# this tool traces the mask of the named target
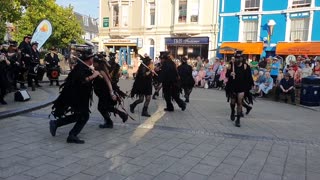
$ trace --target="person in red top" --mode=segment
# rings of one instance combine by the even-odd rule
[[[314,68],[314,73],[313,71],[314,75],[319,76],[320,76],[320,60],[317,60],[316,65]]]

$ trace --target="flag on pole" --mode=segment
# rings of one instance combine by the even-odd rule
[[[39,50],[44,44],[47,40],[52,34],[52,26],[50,22],[51,21],[46,20],[42,20],[37,27],[34,32],[32,38],[31,42],[35,42],[35,41],[39,43],[37,49]]]

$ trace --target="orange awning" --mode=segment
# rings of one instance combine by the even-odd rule
[[[263,49],[263,42],[254,42],[250,43],[234,42],[224,42],[220,47],[219,53],[222,54],[234,54],[235,52],[231,50],[228,50],[229,47],[232,48],[243,51],[243,54],[255,54],[257,55],[262,53]],[[226,50],[220,49],[222,48],[226,48]]]
[[[276,50],[276,54],[279,55],[320,55],[320,42],[279,42],[277,45]]]

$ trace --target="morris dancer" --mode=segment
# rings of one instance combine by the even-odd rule
[[[58,120],[51,120],[49,124],[50,124],[50,134],[55,137],[57,128],[71,123],[75,123],[74,127],[71,130],[67,139],[67,143],[83,144],[85,142],[77,137],[77,136],[81,131],[86,124],[89,119],[90,108],[92,96],[92,81],[101,74],[100,73],[89,68],[93,63],[93,55],[90,50],[81,50],[78,58],[80,59],[76,65],[69,74],[65,82],[61,86],[61,91],[59,97],[54,101],[51,114]],[[70,113],[72,115],[66,115]]]
[[[138,98],[135,102],[130,105],[130,109],[131,113],[134,113],[134,110],[136,106],[144,101],[144,97],[145,97],[145,101],[142,112],[142,116],[148,117],[152,116],[148,113],[148,106],[150,102],[152,93],[152,73],[151,69],[146,67],[150,65],[151,63],[151,58],[147,56],[145,57],[140,56],[142,62],[139,67],[137,73],[131,92],[131,97],[138,96]]]
[[[121,118],[123,122],[127,122],[128,116],[125,112],[121,111],[115,107],[117,104],[117,96],[114,92],[112,86],[108,69],[107,68],[107,64],[102,55],[99,55],[94,57],[93,65],[96,71],[97,70],[102,76],[103,77],[98,77],[93,81],[94,91],[96,95],[97,95],[99,99],[98,106],[98,110],[104,118],[104,124],[100,124],[99,127],[102,128],[113,128],[113,122],[110,117],[110,113],[118,114]]]
[[[235,126],[240,128],[240,119],[242,115],[242,111],[243,101],[247,100],[245,101],[252,104],[252,97],[249,91],[254,84],[252,79],[250,67],[245,63],[243,63],[243,58],[238,56],[235,60],[235,62],[231,62],[226,74],[226,76],[228,80],[226,87],[226,93],[229,103],[229,99],[231,99],[230,103],[231,113],[230,120],[234,121],[236,116]],[[237,104],[237,114],[235,117],[235,107]]]

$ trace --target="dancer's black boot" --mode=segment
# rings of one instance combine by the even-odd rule
[[[235,126],[238,127],[242,126],[240,124],[240,119],[241,117],[240,112],[237,116],[237,118],[235,122]]]
[[[230,104],[231,112],[230,118],[233,122],[235,119],[235,105]]]
[[[116,112],[122,120],[123,124],[124,123],[128,120],[128,114],[125,113],[125,112],[118,110],[116,110]]]
[[[150,113],[149,115],[148,113],[147,109],[148,111],[148,107],[143,107],[143,110],[141,115],[147,117],[151,117]]]
[[[152,99],[156,100],[156,92],[155,92],[152,97]]]
[[[130,112],[133,113],[134,113],[134,110],[137,104],[135,102],[131,104],[130,105]]]
[[[99,127],[100,128],[102,129],[107,128],[112,129],[113,127],[113,122],[110,117],[108,118],[104,118],[104,124],[100,124]]]
[[[243,103],[243,107],[247,108],[246,109],[246,115],[248,115],[252,109],[253,108],[245,103]]]

